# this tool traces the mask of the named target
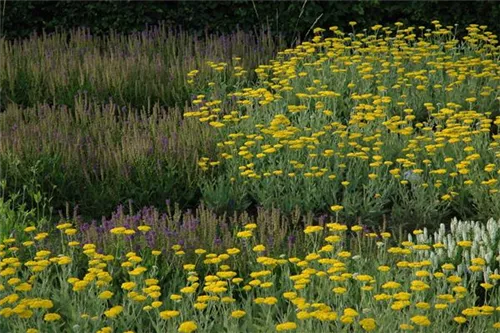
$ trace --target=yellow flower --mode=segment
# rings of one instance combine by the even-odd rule
[[[343,287],[336,287],[331,290],[336,294],[343,294],[348,291],[347,290],[347,289]]]
[[[138,230],[142,232],[146,232],[152,229],[150,228],[152,227],[145,225],[140,225],[142,226],[138,226]]]
[[[435,309],[442,310],[448,308],[448,305],[445,303],[438,303],[434,305]]]
[[[246,312],[242,310],[235,310],[237,311],[232,311],[231,316],[234,318],[240,318],[246,315]]]
[[[410,289],[416,291],[422,291],[430,288],[430,286],[422,281],[418,280],[413,280],[415,281],[411,281],[411,285]]]
[[[312,233],[316,233],[322,231],[323,229],[323,227],[321,226],[308,226],[304,229],[304,233],[308,234]]]
[[[113,331],[112,327],[107,326],[109,327],[104,327],[101,329],[96,332],[98,333],[112,333]],[[93,320],[97,320],[97,317],[92,317]]]
[[[55,313],[48,313],[44,315],[44,320],[48,322],[52,321],[56,321],[61,319],[61,316],[59,314]]]
[[[257,246],[253,247],[253,251],[256,252],[262,252],[266,250],[266,247],[264,245],[260,244],[261,245],[255,245]]]
[[[295,330],[297,327],[296,323],[292,322],[287,322],[280,324],[276,325],[276,330],[278,331]]]
[[[465,241],[461,241],[457,242],[457,245],[461,247],[471,247],[472,245],[472,241],[464,240]]]
[[[416,315],[416,316],[411,317],[411,321],[417,325],[422,326],[429,326],[431,323],[427,316],[420,315]]]
[[[334,212],[336,212],[341,211],[344,207],[340,205],[333,205],[329,208]]]
[[[326,242],[331,243],[336,243],[341,241],[343,239],[340,236],[336,235],[331,235],[325,238],[325,240]]]
[[[462,324],[466,322],[468,320],[465,317],[461,316],[456,316],[458,317],[454,317],[453,320],[459,324]]]
[[[194,331],[198,328],[195,322],[193,321],[185,321],[187,322],[183,322],[179,327],[178,331],[181,333],[190,333]]]
[[[354,321],[354,317],[345,315],[343,315],[340,319],[340,320],[342,323],[347,325],[348,324],[352,324]]]
[[[462,278],[458,276],[454,275],[450,275],[452,276],[449,276],[446,280],[451,283],[458,283],[462,281]]]
[[[104,291],[100,293],[98,297],[99,299],[106,300],[112,297],[113,295],[114,294],[110,291]]]
[[[351,308],[347,308],[345,309],[344,310],[344,314],[345,316],[354,317],[358,316],[360,314],[357,311]]]
[[[360,319],[359,323],[364,330],[367,331],[371,331],[376,329],[376,321],[372,318],[366,318],[361,320]]]
[[[76,234],[77,233],[77,229],[71,228],[72,229],[67,229],[65,230],[65,234],[71,236]]]
[[[163,319],[168,319],[179,316],[180,314],[180,312],[179,311],[171,310],[167,310],[159,313],[160,317]]]
[[[185,287],[180,290],[181,293],[187,294],[191,294],[195,292],[197,290],[193,287],[189,286],[190,287]]]
[[[450,263],[446,263],[444,264],[440,267],[444,270],[454,270],[455,268],[456,267],[452,264]]]
[[[354,277],[354,278],[359,281],[364,282],[369,282],[373,280],[373,277],[369,275],[361,274]]]
[[[236,237],[239,238],[248,238],[252,237],[252,232],[250,231],[241,231],[237,233]]]
[[[426,302],[419,302],[415,304],[416,307],[420,309],[428,309],[430,308],[430,304]]]
[[[385,289],[396,289],[401,287],[401,284],[393,281],[390,281],[382,285],[382,288]]]
[[[46,238],[47,236],[48,238],[48,233],[41,233],[37,234],[34,238],[36,240],[42,240]]]
[[[348,230],[348,227],[345,225],[338,223],[329,223],[325,225],[329,228],[330,231],[344,231]]]
[[[401,324],[399,325],[401,326],[399,326],[401,330],[413,330],[414,328],[415,327],[409,324],[403,324],[405,323]]]
[[[252,230],[257,228],[257,224],[253,223],[249,224],[247,224],[243,227],[247,230]]]
[[[110,230],[110,233],[117,235],[120,235],[125,233],[126,229],[125,227],[115,227]]]
[[[481,258],[473,258],[472,260],[471,258],[471,263],[475,265],[482,266],[486,264],[486,263],[485,259]]]
[[[129,272],[130,275],[135,276],[139,275],[148,270],[147,269],[147,268],[140,266],[139,266],[134,269],[130,271]]]
[[[104,312],[105,316],[109,318],[114,318],[120,314],[123,310],[123,306],[115,306]]]
[[[487,290],[492,288],[495,286],[492,284],[488,283],[484,282],[486,283],[481,283],[480,286]]]
[[[71,227],[72,226],[71,223],[63,223],[58,225],[55,227],[59,230],[63,230]]]
[[[183,264],[183,269],[187,271],[194,271],[196,266],[193,264],[185,264],[184,266]]]
[[[230,255],[235,255],[240,253],[241,251],[239,249],[235,248],[229,248],[231,249],[227,249],[226,252]]]
[[[124,282],[123,284],[122,282],[121,288],[125,290],[130,290],[136,287],[136,283],[132,282]]]
[[[204,310],[208,305],[206,303],[198,302],[194,304],[194,308],[198,310]]]
[[[258,304],[262,304],[273,305],[277,303],[277,298],[273,297],[259,297],[254,299],[254,303]]]

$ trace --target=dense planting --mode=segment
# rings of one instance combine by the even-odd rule
[[[167,109],[156,106],[137,112],[111,104],[101,105],[82,98],[75,101],[75,108],[43,105],[33,108],[22,109],[11,104],[2,116],[4,121],[0,125],[0,175],[5,178],[8,192],[16,192],[31,181],[38,184],[46,195],[52,198],[52,204],[57,210],[63,209],[66,201],[71,207],[80,206],[80,213],[92,217],[108,215],[115,206],[132,198],[136,207],[151,205],[163,206],[167,199],[184,204],[198,201],[198,181],[200,172],[196,164],[200,154],[209,154],[213,149],[213,130],[191,120],[183,120],[178,109]]]
[[[209,253],[204,247],[186,251],[180,243],[167,248],[158,245],[137,250],[134,244],[146,243],[154,227],[146,222],[114,227],[108,231],[116,249],[102,252],[94,243],[81,243],[81,233],[70,222],[56,225],[58,236],[30,226],[14,238],[5,238],[0,246],[0,327],[2,331],[51,332],[71,331],[94,332],[162,332],[166,331],[191,332],[262,332],[295,330],[303,332],[322,331],[360,332],[365,331],[394,332],[399,330],[444,331],[490,332],[500,328],[498,287],[499,221],[489,220],[486,229],[469,222],[452,221],[451,232],[442,225],[440,231],[432,235],[425,230],[414,230],[407,240],[395,246],[389,232],[376,233],[366,232],[358,224],[351,227],[332,221],[323,226],[308,225],[304,230],[305,238],[301,248],[294,249],[294,257],[279,254],[257,241],[259,236],[258,225],[251,223],[234,230],[232,247]]]
[[[245,55],[243,65],[250,69],[272,57],[276,50],[283,46],[282,42],[265,32],[253,33],[236,32],[228,35],[207,35],[201,38],[181,30],[174,30],[163,25],[151,28],[146,31],[129,35],[112,34],[104,37],[93,36],[88,29],[77,29],[68,34],[62,32],[15,41],[0,40],[0,57],[1,109],[11,102],[26,106],[35,106],[41,103],[63,104],[73,106],[76,95],[84,95],[100,102],[112,101],[123,106],[145,107],[159,102],[163,106],[184,106],[194,88],[191,84],[187,75],[190,70],[202,67],[199,76],[203,78],[205,84],[214,78],[209,66],[203,67],[206,61],[231,62],[233,57]],[[229,72],[224,74],[226,88],[232,89],[234,82]]]
[[[476,25],[468,27],[469,34],[462,42],[454,37],[453,27],[443,27],[436,21],[432,30],[412,27],[404,28],[398,23],[395,29],[373,26],[370,33],[356,33],[356,24],[352,21],[353,33],[347,34],[332,26],[333,37],[324,37],[324,30],[317,28],[313,40],[279,53],[277,59],[255,70],[260,80],[258,84],[229,94],[230,98],[213,92],[197,96],[193,103],[198,105],[198,110],[184,113],[185,117],[195,117],[218,130],[219,157],[215,160],[202,158],[199,165],[207,171],[220,169],[218,185],[205,188],[205,196],[215,198],[229,182],[234,193],[230,198],[244,205],[243,194],[267,207],[276,206],[288,211],[298,206],[307,211],[325,211],[331,205],[342,205],[340,215],[378,224],[387,215],[397,225],[408,222],[428,224],[447,218],[451,215],[484,219],[500,215],[500,204],[497,161],[500,156],[498,126],[500,122],[499,95],[500,71],[498,42],[495,35]]]
[[[1,103],[0,122],[0,177],[7,179],[7,192],[16,193],[29,183],[35,183],[46,196],[53,199],[51,204],[58,210],[63,209],[66,201],[72,206],[78,205],[82,214],[92,217],[107,215],[117,205],[132,199],[138,208],[149,205],[161,206],[167,198],[183,205],[193,205],[200,200],[199,180],[196,162],[199,153],[206,155],[215,149],[211,129],[182,118],[182,111],[190,101],[193,93],[203,91],[213,85],[214,80],[225,82],[217,87],[225,94],[255,79],[254,67],[272,57],[283,44],[281,40],[263,32],[253,34],[238,32],[227,35],[208,35],[203,38],[181,31],[172,30],[162,25],[141,33],[125,36],[115,34],[105,37],[94,37],[85,29],[72,31],[68,37],[64,32],[18,41],[0,40],[1,51],[4,56],[0,58]]]
[[[377,25],[361,31],[355,22],[349,22],[352,32],[342,32],[337,26],[313,29],[314,38],[286,50],[281,40],[238,32],[229,36],[207,36],[203,41],[187,33],[155,27],[140,35],[93,37],[83,30],[74,31],[67,40],[64,33],[12,42],[1,40],[1,59],[2,109],[0,115],[0,332],[184,332],[401,332],[493,332],[500,329],[500,164],[500,47],[496,36],[484,26],[469,25],[467,37],[457,38],[455,27],[432,22],[433,28]]]

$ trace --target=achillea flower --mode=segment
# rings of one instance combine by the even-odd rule
[[[341,211],[344,207],[340,205],[333,205],[329,208],[334,212],[338,212]]]
[[[414,328],[414,326],[413,325],[402,323],[404,324],[400,324],[399,327],[402,330],[413,330]]]
[[[61,316],[59,314],[55,313],[48,313],[44,315],[44,320],[48,322],[60,320],[61,318]]]
[[[304,233],[308,234],[312,233],[316,233],[322,231],[323,229],[323,227],[321,226],[308,226],[304,229]]]
[[[239,238],[248,238],[252,237],[252,232],[250,231],[241,231],[237,233],[236,237]]]
[[[376,321],[372,318],[366,318],[361,320],[360,319],[359,323],[364,330],[367,331],[371,331],[376,329]]]
[[[472,245],[472,241],[464,240],[465,241],[461,241],[457,242],[457,245],[461,247],[471,247]]]
[[[175,310],[167,310],[159,313],[160,317],[163,319],[168,319],[179,316],[180,314],[180,312]]]
[[[115,306],[104,312],[105,316],[109,318],[114,318],[120,314],[123,310],[123,306]]]
[[[231,316],[234,318],[240,318],[246,315],[246,312],[242,310],[235,310],[237,311],[232,311]]]
[[[130,290],[136,287],[136,283],[132,282],[124,282],[123,284],[122,282],[121,288],[125,290]]]
[[[178,331],[181,333],[190,333],[194,331],[198,328],[195,322],[193,321],[185,321],[187,322],[183,322],[179,327]]]
[[[276,330],[279,331],[295,330],[297,327],[296,323],[292,322],[287,322],[280,324],[276,325]]]
[[[382,285],[382,288],[385,289],[396,289],[401,287],[401,284],[393,281],[390,281]]]
[[[257,245],[253,247],[253,251],[256,252],[262,252],[266,250],[266,247],[264,245],[260,244],[261,245]]]
[[[427,316],[421,315],[417,315],[412,317],[411,316],[411,321],[415,324],[419,326],[429,326],[431,323]]]

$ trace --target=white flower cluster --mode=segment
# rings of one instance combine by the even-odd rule
[[[418,245],[428,244],[435,250],[416,251],[416,254],[420,260],[430,260],[434,268],[438,268],[445,263],[453,263],[457,264],[457,271],[460,276],[471,272],[468,268],[471,264],[471,260],[475,258],[482,258],[486,263],[483,267],[484,280],[488,281],[488,276],[493,273],[498,274],[500,258],[500,220],[489,219],[486,223],[474,221],[460,221],[454,218],[448,228],[442,223],[438,230],[431,236],[426,228],[422,230],[423,232],[416,235],[409,234],[408,240]]]

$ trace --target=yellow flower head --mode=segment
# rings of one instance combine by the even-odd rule
[[[60,320],[61,318],[61,316],[59,314],[55,313],[46,313],[44,316],[44,320],[48,322]]]
[[[372,318],[366,318],[361,320],[360,319],[359,323],[364,330],[367,331],[372,331],[376,329],[376,321]]]
[[[189,333],[193,332],[198,328],[195,322],[193,321],[186,321],[181,324],[178,329],[178,332],[183,333]]]
[[[292,322],[287,322],[283,323],[276,325],[276,330],[278,331],[282,331],[295,330],[297,327],[296,323]]]
[[[245,316],[246,312],[242,310],[234,310],[236,311],[232,311],[231,316],[234,318],[240,318],[244,316]]]

